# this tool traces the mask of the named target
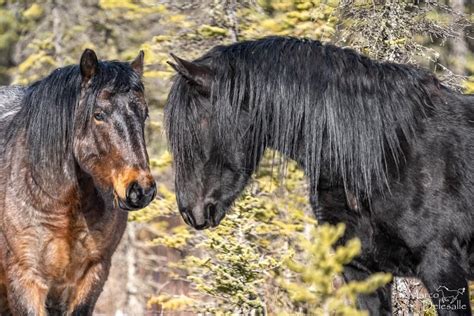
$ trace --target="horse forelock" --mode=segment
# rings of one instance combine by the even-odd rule
[[[165,115],[165,122],[168,141],[168,145],[174,156],[174,162],[178,177],[186,173],[190,174],[192,171],[193,161],[198,160],[201,153],[199,149],[199,134],[200,130],[199,123],[198,106],[194,99],[193,93],[190,87],[184,78],[176,77],[169,95]]]

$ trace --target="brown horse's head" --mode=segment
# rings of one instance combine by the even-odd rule
[[[143,70],[143,51],[132,63],[112,62],[99,62],[93,50],[86,50],[82,55],[80,63],[81,88],[80,97],[75,110],[75,115],[73,150],[74,159],[81,170],[90,176],[101,192],[113,193],[115,205],[125,210],[132,210],[142,208],[149,204],[155,196],[156,187],[148,165],[148,157],[145,145],[144,132],[144,127],[148,114],[141,77]]]

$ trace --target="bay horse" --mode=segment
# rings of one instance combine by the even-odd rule
[[[144,137],[144,126],[148,111],[141,79],[143,68],[143,51],[133,62],[99,61],[94,51],[88,49],[81,55],[80,64],[57,69],[45,78],[27,87],[0,87],[0,216],[0,315],[91,315],[108,276],[112,256],[124,232],[128,211],[144,208],[155,196],[155,183],[150,172]]]
[[[362,253],[345,267],[344,276],[347,281],[364,279],[374,272],[391,272],[394,276],[419,277],[431,294],[442,285],[451,290],[465,289],[457,298],[460,302],[458,309],[438,308],[438,315],[470,315],[468,279],[473,279],[474,185],[474,96],[460,94],[442,85],[432,73],[413,66],[372,60],[353,51],[307,39],[284,37],[270,37],[216,47],[192,62],[172,55],[175,61],[169,63],[177,72],[165,109],[166,131],[174,161],[177,204],[184,221],[198,230],[217,226],[256,170],[266,148],[278,151],[287,159],[294,159],[303,169],[308,179],[309,200],[318,222],[346,224],[346,232],[342,242],[357,236],[362,242]],[[391,315],[391,283],[374,293],[358,296],[358,306],[374,315]],[[432,298],[434,305],[439,306],[436,298]]]

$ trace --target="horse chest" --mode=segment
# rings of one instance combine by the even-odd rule
[[[95,223],[103,225],[93,226],[88,225],[86,218],[78,217],[68,231],[66,235],[59,236],[55,235],[44,245],[43,258],[45,274],[52,284],[59,286],[64,286],[73,285],[80,279],[81,279],[91,265],[107,258],[109,253],[112,253],[111,248],[115,248],[112,242],[117,238],[114,238],[114,228],[115,220],[106,221],[105,223]]]
[[[42,252],[43,256],[43,271],[47,279],[53,283],[75,283],[83,274],[89,263],[100,258],[101,250],[99,246],[99,240],[94,239],[90,232],[85,231],[81,231],[71,236],[63,237],[55,236],[45,245]]]

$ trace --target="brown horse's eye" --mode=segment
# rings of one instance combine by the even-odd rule
[[[101,111],[102,112],[98,112],[94,113],[94,119],[97,121],[104,121],[105,119],[105,113]]]

